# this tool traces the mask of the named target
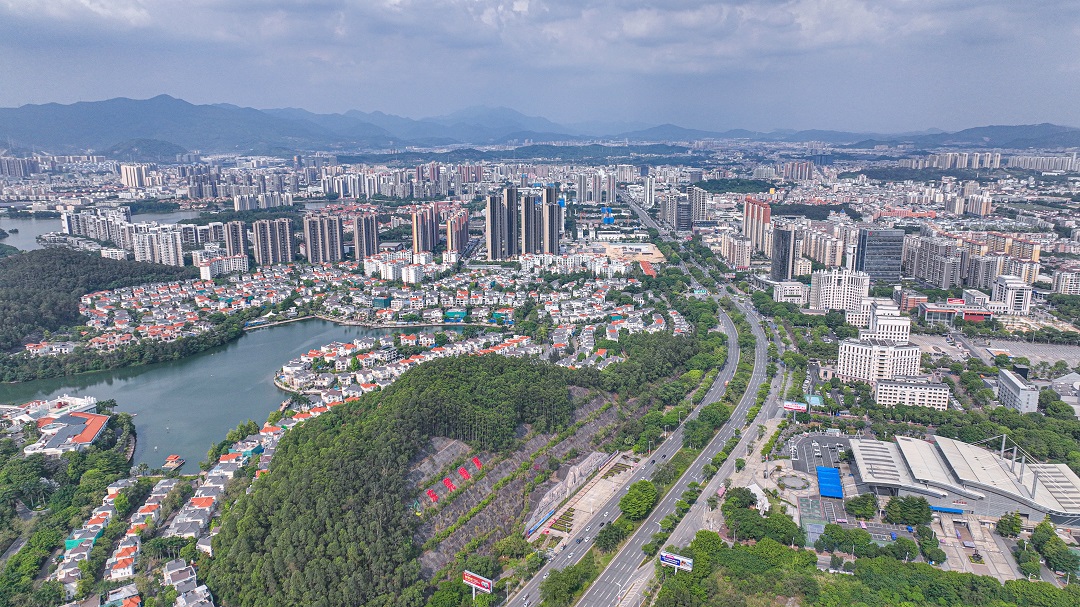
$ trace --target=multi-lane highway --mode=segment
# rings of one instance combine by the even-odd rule
[[[647,519],[624,545],[597,579],[587,590],[578,604],[587,607],[614,605],[618,603],[628,581],[635,577],[644,559],[642,548],[659,529],[660,520],[674,512],[676,503],[691,481],[703,481],[702,469],[723,447],[736,430],[744,427],[747,412],[756,399],[756,387],[764,383],[767,351],[766,337],[757,322],[750,322],[757,340],[755,351],[755,363],[749,386],[733,412],[729,421],[698,456],[668,494],[663,497]],[[691,538],[700,526],[706,493],[702,493],[702,498],[678,526],[675,533],[684,530]],[[715,383],[702,403],[717,401],[723,394],[726,382],[732,375],[726,375]],[[737,344],[737,336],[729,318],[725,313],[722,319],[730,344]],[[729,475],[735,457],[731,457],[725,465],[726,473],[722,471],[715,476],[709,486],[722,482],[724,475]],[[736,359],[730,358],[727,370],[734,372]],[[667,543],[676,543],[674,533]],[[776,413],[773,405],[771,412]]]
[[[618,504],[625,491],[621,490],[606,502],[591,522],[577,526],[564,545],[525,586],[511,598],[510,605],[538,604],[539,600],[539,585],[552,569],[563,569],[578,562],[591,547],[601,522],[610,522],[621,514]],[[628,542],[637,548],[633,551],[624,549],[608,567],[601,579],[619,562],[620,571],[634,571],[644,557],[640,547],[649,541],[657,528],[657,521],[674,509],[674,502],[682,493],[690,480],[701,480],[700,468],[703,464],[708,462],[719,448],[712,450],[715,440],[697,461],[691,466],[691,470],[697,469],[696,476],[685,474],[668,496],[654,511],[653,515]],[[690,414],[687,419],[695,418],[703,405],[719,400],[723,395],[726,383],[733,377],[738,359],[738,342],[736,330],[729,317],[721,312],[720,317],[722,329],[728,337],[729,351],[726,363],[718,374],[705,398]],[[682,446],[683,428],[681,424],[648,458],[644,459],[627,484],[651,477],[656,468],[671,458]],[[605,584],[611,592],[606,593],[609,598],[620,591],[622,581],[626,578],[613,579]],[[597,596],[597,605],[612,603]],[[654,515],[666,506],[667,510],[660,516]],[[766,356],[763,351],[757,354],[758,358]],[[746,406],[740,403],[744,416]],[[625,555],[635,553],[631,559]],[[589,592],[598,586],[594,583]],[[588,606],[595,603],[581,603]]]
[[[739,444],[704,489],[701,498],[692,507],[669,537],[668,544],[675,546],[684,546],[690,543],[698,531],[702,528],[707,507],[706,498],[716,492],[727,478],[732,476],[736,459],[746,453],[748,442],[757,438],[757,432],[748,431],[742,434]],[[762,364],[755,366],[754,377],[743,399],[752,402],[756,397],[756,387],[765,382],[764,369],[767,363],[766,359],[767,343],[766,337],[758,322],[750,322],[757,341],[756,357]],[[779,414],[780,398],[768,398],[757,416],[756,423],[761,423]],[[725,441],[731,436],[732,429],[729,424],[720,433],[726,435]],[[773,382],[773,390],[776,391],[781,380],[779,373]]]
[[[640,221],[648,228],[652,228],[658,230],[662,236],[667,235],[668,230],[659,224],[639,205],[637,201],[630,201],[629,206],[637,215]]]

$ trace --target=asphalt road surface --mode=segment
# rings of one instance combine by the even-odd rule
[[[674,501],[679,498],[690,480],[701,480],[700,470],[724,444],[716,438],[689,469],[697,474],[684,474],[675,487],[653,512],[649,519],[628,542],[586,594],[587,601],[582,605],[606,605],[615,603],[615,595],[621,592],[621,585],[638,566],[643,558],[641,546],[649,541],[657,528],[657,522],[674,509]],[[525,586],[508,601],[508,605],[538,604],[540,600],[539,585],[551,570],[564,568],[578,563],[591,546],[600,522],[613,520],[621,514],[618,504],[625,492],[625,488],[612,496],[588,523],[576,526],[577,532],[568,538],[564,548],[558,551]],[[723,396],[726,382],[733,377],[738,358],[737,332],[730,318],[721,310],[720,323],[728,337],[729,353],[727,362],[718,374],[705,398],[690,414],[687,419],[696,418],[702,406],[717,401]],[[681,424],[649,457],[627,484],[651,477],[657,466],[667,461],[682,447],[683,426]],[[758,361],[765,357],[765,347],[759,343]],[[744,417],[746,406],[742,402],[740,407]],[[590,599],[594,591],[598,593]]]
[[[756,322],[750,322],[757,340],[755,352],[755,363],[748,389],[734,410],[730,419],[693,462],[671,490],[660,501],[646,520],[624,544],[608,566],[586,591],[578,604],[589,607],[618,604],[624,585],[641,566],[645,557],[642,548],[660,528],[660,520],[675,511],[675,503],[687,489],[690,482],[703,480],[702,469],[721,449],[737,428],[742,429],[745,424],[747,411],[754,403],[758,386],[766,381],[765,372],[767,352],[767,343],[765,334]],[[683,535],[691,537],[700,529],[707,493],[702,493],[702,497],[686,515],[667,542],[678,546]],[[724,375],[713,385],[703,403],[714,402],[724,395],[725,382],[731,375]],[[731,472],[736,458],[733,454],[708,485],[719,485]],[[737,344],[737,336],[729,318],[725,313],[722,321],[729,336],[729,344]],[[742,451],[753,433],[748,431],[742,438]],[[735,364],[729,364],[725,371],[734,371]],[[669,447],[679,446],[673,443]]]
[[[668,230],[657,223],[636,201],[629,202],[629,206],[636,214],[640,222],[644,224],[648,228],[652,228],[658,230],[663,235],[668,235]]]

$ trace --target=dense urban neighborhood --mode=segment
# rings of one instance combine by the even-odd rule
[[[797,605],[1076,605],[1080,511],[1080,237],[1080,167],[1071,151],[940,145],[916,152],[905,142],[846,149],[829,143],[705,138],[596,145],[600,157],[563,161],[581,146],[519,147],[516,161],[501,157],[408,161],[314,151],[289,157],[185,152],[149,163],[93,155],[12,155],[0,159],[4,230],[37,229],[31,249],[0,258],[0,377],[18,398],[0,397],[3,578],[0,601],[11,605],[236,606],[317,604],[454,605],[711,605],[790,598]],[[204,403],[184,395],[217,375],[233,383]],[[109,388],[112,382],[136,388],[162,382],[144,404]],[[197,452],[186,446],[191,418],[205,418]],[[245,396],[255,384],[273,386],[256,398]],[[273,340],[292,329],[296,344]]]

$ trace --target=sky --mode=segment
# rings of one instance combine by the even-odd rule
[[[101,100],[116,97],[147,98],[164,93],[195,103],[228,103],[259,108],[300,107],[317,112],[378,111],[416,118],[441,115],[474,105],[504,106],[559,122],[620,121],[711,129],[743,128],[759,130],[816,128],[870,132],[901,132],[937,128],[952,130],[989,124],[1053,123],[1080,126],[1080,3],[1073,0],[653,0],[0,0],[0,106]]]

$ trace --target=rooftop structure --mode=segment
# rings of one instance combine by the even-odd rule
[[[38,441],[23,448],[26,454],[42,453],[46,455],[57,456],[69,451],[80,451],[92,443],[101,434],[110,416],[81,412],[74,412],[62,415],[56,418],[44,417],[36,421],[42,433]]]
[[[943,437],[936,437],[933,443],[899,435],[894,442],[858,439],[851,440],[851,449],[859,482],[868,486],[872,492],[882,495],[912,495],[925,497],[934,509],[947,511],[960,510],[976,515],[997,516],[1016,510],[1032,522],[1048,517],[1057,524],[1080,524],[1080,479],[1067,465],[1038,463],[1014,446],[1011,450],[1005,447],[1006,437],[1002,437],[1001,448],[997,451]]]

